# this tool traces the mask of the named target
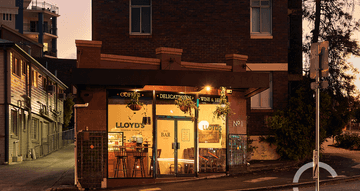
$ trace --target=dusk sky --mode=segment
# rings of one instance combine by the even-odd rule
[[[58,58],[67,58],[76,59],[76,50],[75,41],[76,39],[83,40],[91,40],[91,0],[50,0],[52,1],[45,1],[52,4],[56,4],[59,8],[60,16],[58,19]],[[349,61],[353,63],[356,68],[360,69],[360,58],[350,57]],[[358,20],[360,17],[359,7],[357,7],[354,12],[357,15],[354,15]],[[360,74],[355,82],[359,90],[360,86],[360,79],[359,81]],[[359,31],[358,33],[354,33],[353,38],[360,39]]]

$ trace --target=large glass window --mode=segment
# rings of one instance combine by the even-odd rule
[[[150,34],[151,32],[151,0],[131,0],[130,7],[130,18],[131,22],[130,28],[131,34]]]
[[[119,91],[109,91],[108,104],[108,178],[134,178],[151,177],[151,161],[153,142],[152,96],[152,92],[141,92]],[[139,110],[134,106],[127,107],[127,104],[131,101],[130,97],[135,93],[140,96],[139,101],[143,104]]]
[[[199,154],[198,158],[199,164],[199,172],[226,172],[226,124],[224,119],[214,117],[213,113],[216,109],[219,103],[219,96],[214,96],[200,95],[199,98],[200,103],[199,106],[198,130],[199,150]]]

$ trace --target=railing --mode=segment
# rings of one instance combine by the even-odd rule
[[[37,23],[33,24],[28,23],[24,23],[23,26],[23,31],[26,32],[39,32],[38,28],[38,24]],[[57,34],[57,28],[56,28],[51,27],[51,24],[49,28],[49,26],[44,24],[43,27],[43,32],[46,33],[52,34],[55,35]]]
[[[49,56],[56,57],[57,57],[57,53],[53,51],[45,51],[44,54]]]
[[[45,2],[39,2],[36,0],[32,0],[32,1],[27,8],[27,9],[32,10],[46,10],[50,12],[52,12],[58,14],[59,14],[59,7],[56,6],[51,4],[44,1]]]
[[[70,130],[64,131],[48,135],[46,138],[42,138],[41,153],[42,156],[47,155],[64,147],[72,143],[74,143],[74,130],[72,129]]]

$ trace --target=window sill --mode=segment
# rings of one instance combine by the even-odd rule
[[[132,38],[152,38],[152,35],[150,34],[129,34],[129,37]]]
[[[251,34],[250,38],[253,39],[273,39],[273,36],[271,35],[265,35],[255,34]]]
[[[251,111],[249,112],[273,112],[275,111],[271,108],[251,108]]]

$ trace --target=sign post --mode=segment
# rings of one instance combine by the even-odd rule
[[[316,135],[315,150],[313,153],[313,161],[314,165],[313,170],[313,178],[316,179],[316,186],[315,184],[316,191],[319,191],[319,144],[320,114],[320,87],[325,88],[328,86],[328,82],[326,81],[321,82],[321,77],[327,77],[329,69],[328,64],[328,50],[329,42],[325,41],[321,43],[316,43],[312,44],[311,48],[310,65],[310,76],[313,80],[315,77],[315,82],[311,83],[311,88],[316,90],[316,118],[315,122],[316,128]]]

